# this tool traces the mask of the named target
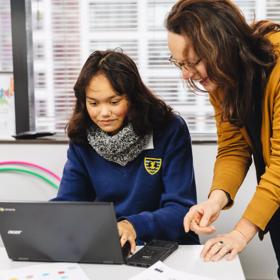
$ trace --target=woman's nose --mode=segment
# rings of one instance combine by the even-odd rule
[[[181,72],[182,70],[182,78],[185,80],[191,79],[194,75],[195,73],[192,71],[190,71],[184,68],[182,68]]]

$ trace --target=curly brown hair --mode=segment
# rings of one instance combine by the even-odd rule
[[[270,32],[275,32],[280,30],[280,25],[267,21],[262,21],[249,25],[239,9],[231,0],[180,0],[172,8],[166,19],[166,27],[168,31],[190,38],[198,56],[204,61],[209,79],[216,83],[219,89],[223,94],[222,105],[223,113],[222,117],[230,122],[239,126],[243,126],[250,110],[255,103],[259,95],[261,99],[270,73],[276,62],[277,55],[272,44],[265,36]]]
[[[86,89],[92,78],[100,74],[105,75],[112,87],[118,95],[126,95],[129,102],[129,110],[127,118],[132,124],[135,131],[139,136],[143,136],[155,129],[163,127],[165,123],[173,114],[172,109],[156,96],[146,87],[141,78],[136,65],[132,59],[121,51],[110,50],[104,51],[95,51],[90,55],[82,68],[74,88],[76,100],[74,111],[66,127],[68,136],[72,142],[83,144],[87,144],[87,131],[90,126],[94,125],[89,116],[86,107]]]

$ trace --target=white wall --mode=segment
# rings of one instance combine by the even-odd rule
[[[0,144],[0,161],[13,160],[29,161],[43,166],[50,169],[61,176],[66,157],[67,145],[63,144]],[[55,196],[56,190],[38,178],[26,174],[12,173],[0,173],[0,200],[47,200]],[[264,241],[260,242],[256,236],[246,249],[240,256],[246,279],[277,279],[276,272],[277,266],[270,240],[269,235],[266,235]],[[195,144],[193,147],[194,160],[198,197],[199,202],[206,199],[211,181],[213,165],[216,151],[216,145],[207,144]],[[241,215],[255,188],[256,182],[254,170],[252,167],[237,196],[235,206],[229,210],[223,212],[219,220],[216,224],[217,232],[223,233],[231,229]],[[200,241],[204,242],[207,238],[203,237]]]

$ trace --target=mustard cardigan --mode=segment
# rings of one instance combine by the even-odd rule
[[[262,113],[261,140],[265,165],[265,172],[262,176],[254,194],[242,217],[250,221],[262,230],[264,230],[269,221],[278,208],[280,200],[280,57],[269,78],[263,98]],[[221,121],[221,108],[219,98],[213,94],[209,94],[210,101],[214,108],[217,128],[218,142],[218,151],[215,163],[212,185],[210,192],[216,189],[221,189],[229,193],[233,200],[245,177],[251,163],[252,147],[249,136],[245,128],[239,128],[226,121]],[[269,35],[268,37],[280,52],[280,31]]]

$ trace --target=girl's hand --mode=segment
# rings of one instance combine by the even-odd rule
[[[120,239],[121,246],[122,248],[127,241],[130,243],[131,247],[131,251],[133,254],[136,250],[136,241],[135,243],[136,237],[137,237],[136,232],[132,224],[127,220],[123,220],[117,223]]]

